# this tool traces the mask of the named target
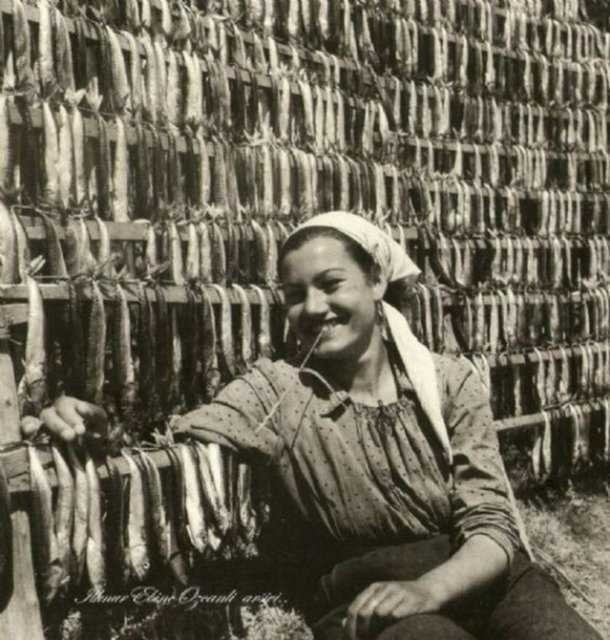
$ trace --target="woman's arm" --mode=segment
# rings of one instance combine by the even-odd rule
[[[259,361],[250,372],[228,384],[211,403],[176,418],[172,423],[172,430],[177,437],[190,437],[206,442],[214,442],[249,456],[269,458],[277,454],[279,447],[278,435],[273,427],[274,420],[266,418],[281,392],[275,379],[274,364],[269,361]],[[107,435],[108,423],[104,410],[96,405],[68,396],[62,396],[40,414],[42,422],[53,435],[65,441],[71,441],[87,432],[93,431],[102,436]],[[276,420],[280,417],[277,411]]]
[[[358,596],[349,607],[345,624],[346,636],[352,640],[361,640],[367,637],[381,626],[386,626],[410,615],[436,612],[453,602],[491,584],[506,572],[508,565],[508,560],[503,548],[486,535],[475,535],[467,540],[461,548],[447,561],[415,580],[411,581],[389,581],[373,583]]]
[[[364,590],[354,601],[347,612],[346,629],[349,638],[366,638],[373,624],[388,623],[413,614],[438,611],[452,602],[494,582],[506,571],[519,544],[518,534],[507,492],[499,449],[488,397],[476,373],[465,360],[442,358],[443,365],[439,373],[442,377],[445,402],[444,416],[450,437],[453,455],[453,485],[451,493],[453,540],[456,551],[450,559],[414,581],[392,581],[376,583]]]
[[[520,547],[519,534],[508,492],[499,445],[488,396],[479,375],[465,358],[451,359],[451,364],[445,369],[446,399],[445,421],[449,432],[453,456],[453,490],[450,494],[453,518],[453,540],[455,548],[459,548],[473,535],[485,535],[491,538],[504,549],[510,563],[516,549]]]

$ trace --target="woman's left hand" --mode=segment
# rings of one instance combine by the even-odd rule
[[[347,611],[347,616],[344,621],[344,635],[351,640],[363,640],[369,637],[374,632],[378,632],[383,628],[401,619],[414,614],[435,612],[441,608],[441,600],[430,586],[420,581],[414,581],[391,581],[377,582],[370,585],[353,601]]]

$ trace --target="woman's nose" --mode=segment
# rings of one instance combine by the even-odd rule
[[[312,316],[326,314],[328,307],[326,296],[322,290],[310,289],[307,293],[304,306],[304,312],[308,315]]]

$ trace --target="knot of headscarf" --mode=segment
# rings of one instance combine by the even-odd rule
[[[406,319],[395,307],[383,301],[382,306],[389,334],[396,347],[407,374],[422,408],[430,422],[447,460],[451,464],[452,459],[451,448],[447,429],[442,414],[440,394],[435,365],[430,351],[415,337]],[[381,269],[381,273],[388,283],[407,278],[414,278],[420,274],[420,270],[400,245],[381,229],[360,216],[342,211],[333,211],[314,216],[299,226],[289,237],[307,228],[314,227],[331,228],[355,242],[370,255]]]

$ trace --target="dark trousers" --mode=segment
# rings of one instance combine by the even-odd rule
[[[377,631],[376,640],[423,640],[427,639],[470,640],[602,640],[595,630],[566,603],[555,581],[528,560],[524,553],[518,552],[507,576],[483,592],[471,596],[439,613],[413,615]],[[431,540],[376,549],[337,564],[321,578],[314,600],[318,618],[312,625],[317,640],[344,640],[342,623],[348,606],[363,589],[373,582],[385,580],[413,580],[449,558],[450,546],[447,536],[440,536]]]

